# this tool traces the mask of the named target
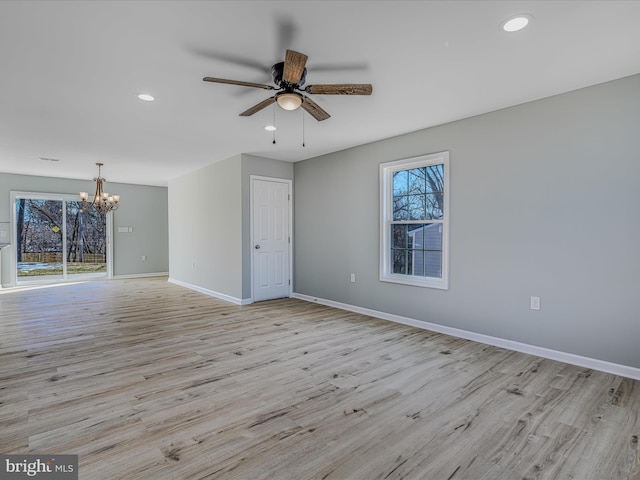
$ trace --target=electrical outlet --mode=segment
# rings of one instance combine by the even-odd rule
[[[357,282],[356,281],[356,275],[355,273],[351,273],[350,277],[350,281],[353,283]]]
[[[536,296],[531,296],[530,299],[530,309],[533,310],[540,310],[541,308],[541,301],[540,297]]]
[[[142,261],[146,261],[147,260],[147,256],[146,255],[142,255]]]

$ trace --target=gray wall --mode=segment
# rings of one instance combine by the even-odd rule
[[[241,155],[208,166],[180,177],[169,182],[169,217],[170,279],[185,283],[238,299],[242,299],[242,202],[241,187]]]
[[[295,289],[298,293],[634,367],[640,367],[640,325],[636,301],[640,287],[640,187],[640,76],[634,76],[304,161],[295,164]],[[444,150],[450,151],[450,287],[447,291],[379,282],[379,163]],[[541,296],[542,311],[529,310],[529,296]],[[357,273],[357,283],[349,283],[350,272]]]
[[[231,297],[237,301],[251,299],[250,195],[250,175],[290,179],[294,178],[292,163],[268,159],[245,154],[241,154],[190,173],[169,182],[170,268],[170,279]]]
[[[168,271],[169,262],[168,257],[167,188],[108,182],[110,191],[121,195],[121,206],[113,215],[113,237],[114,275],[134,275],[164,273]],[[95,186],[91,181],[20,175],[0,173],[0,222],[11,222],[12,217],[11,212],[10,191],[65,194],[76,194],[80,191],[91,191]],[[2,265],[5,284],[9,278],[10,256],[8,249],[3,249]],[[133,227],[132,233],[118,233],[118,226],[128,226]],[[142,261],[142,255],[147,255],[147,261]]]

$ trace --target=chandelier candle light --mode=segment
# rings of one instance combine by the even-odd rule
[[[88,192],[80,192],[81,203],[82,209],[94,209],[97,213],[105,215],[109,212],[117,209],[119,205],[120,195],[111,195],[108,193],[103,191],[103,184],[107,180],[101,177],[101,168],[104,163],[96,163],[99,170],[98,177],[93,179],[96,183],[96,189],[95,194],[91,203],[88,202]]]

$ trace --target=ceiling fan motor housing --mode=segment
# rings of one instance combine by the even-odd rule
[[[276,85],[282,88],[287,89],[293,89],[296,85],[291,85],[286,82],[283,82],[283,76],[284,66],[285,62],[280,62],[275,64],[271,68],[271,73],[273,81]],[[303,71],[302,75],[297,85],[298,87],[304,86],[307,71],[306,66]]]

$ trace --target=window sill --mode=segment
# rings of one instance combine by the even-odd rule
[[[432,288],[444,290],[448,290],[448,283],[446,279],[441,279],[421,277],[411,277],[403,275],[386,274],[388,275],[381,275],[379,279],[380,281],[428,288]]]

